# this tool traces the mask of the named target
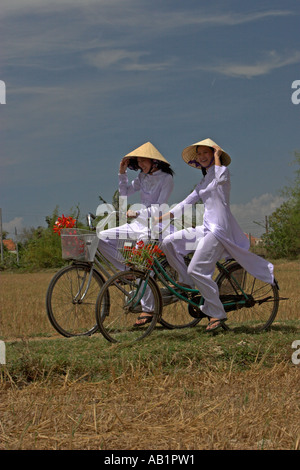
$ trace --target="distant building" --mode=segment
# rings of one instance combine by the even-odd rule
[[[16,245],[14,241],[10,239],[4,239],[3,242],[3,244],[9,252],[16,253]]]
[[[261,238],[257,238],[253,236],[250,234],[245,233],[245,234],[249,240],[249,236],[250,238],[250,246],[256,246],[262,243],[262,242]]]

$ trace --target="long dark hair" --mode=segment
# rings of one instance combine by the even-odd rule
[[[152,168],[156,168],[164,172],[172,175],[173,177],[174,173],[174,172],[168,163],[162,161],[156,160],[151,160],[153,161]],[[137,158],[138,157],[130,158],[130,159],[128,167],[130,169],[136,171],[140,170],[140,168],[137,161]]]

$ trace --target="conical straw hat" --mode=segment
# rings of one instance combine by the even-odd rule
[[[222,151],[221,158],[220,156],[222,165],[227,166],[229,165],[231,161],[231,157],[219,146],[212,140],[210,138],[206,138],[208,139],[203,140],[185,148],[182,152],[182,157],[185,162],[191,166],[195,168],[201,169],[201,167],[198,163],[198,166],[195,161],[197,156],[196,150],[197,146],[201,145],[211,147],[217,150],[218,149]]]
[[[170,164],[161,154],[151,142],[147,142],[136,149],[127,154],[124,158],[132,158],[136,157],[147,158],[156,160],[164,162],[170,165]]]

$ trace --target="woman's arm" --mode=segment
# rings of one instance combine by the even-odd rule
[[[173,177],[169,174],[165,174],[162,179],[160,186],[159,191],[156,197],[156,203],[152,204],[151,208],[143,209],[138,213],[142,217],[147,217],[147,219],[150,215],[153,219],[151,220],[158,220],[158,215],[159,211],[167,210],[167,202],[172,191],[174,187]]]
[[[154,224],[156,224],[163,221],[163,220],[168,219],[172,219],[170,220],[174,219],[174,214],[170,212],[168,212],[158,217],[154,217],[153,222],[154,220]]]
[[[222,150],[220,149],[216,149],[214,153],[215,163],[216,166],[222,166],[220,158],[222,153]]]
[[[158,197],[157,204],[162,205],[162,204],[166,204],[172,192],[174,187],[174,183],[172,175],[168,174],[166,174],[168,175],[164,178],[162,186]]]
[[[214,161],[215,167],[215,178],[213,182],[214,185],[222,185],[226,183],[230,182],[230,177],[228,169],[226,166],[222,165],[221,161],[222,151],[221,149],[217,149],[215,152],[215,163]]]
[[[125,157],[121,160],[119,170],[119,174],[125,174],[128,166],[129,164],[130,159]]]
[[[180,215],[181,216],[185,205],[190,205],[195,204],[198,200],[199,202],[198,186],[197,186],[194,191],[187,196],[183,201],[179,203],[170,211],[154,219],[155,222],[160,222],[168,218],[174,219],[176,217]]]
[[[121,160],[119,170],[119,192],[120,196],[127,196],[131,195],[140,190],[140,183],[138,178],[136,178],[130,183],[132,184],[128,184],[127,169],[130,159],[125,157]]]

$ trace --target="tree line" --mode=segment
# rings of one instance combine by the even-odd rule
[[[290,186],[283,188],[282,193],[286,198],[285,202],[270,215],[268,219],[268,231],[262,237],[263,245],[266,255],[271,258],[280,258],[295,259],[300,256],[300,152],[295,152],[295,157],[293,163],[296,167],[294,180]],[[59,235],[53,231],[53,227],[59,216],[59,209],[57,206],[51,215],[45,218],[47,226],[28,229],[24,229],[21,235],[18,243],[19,263],[16,262],[16,257],[9,253],[4,245],[4,253],[3,262],[0,263],[0,269],[9,269],[13,268],[30,269],[35,269],[58,268],[64,265],[65,263],[61,256],[61,240]],[[68,215],[77,219],[77,228],[87,228],[85,220],[81,219],[79,207],[77,205],[76,209],[71,209]],[[116,191],[113,197],[112,203],[117,211],[118,197],[118,192]],[[100,195],[99,199],[104,202],[103,198]]]
[[[298,257],[300,253],[300,152],[295,152],[295,157],[293,162],[296,166],[294,180],[290,187],[286,187],[282,190],[282,194],[286,197],[286,201],[277,209],[273,212],[269,218],[269,222],[268,233],[264,234],[263,241],[266,251],[271,257],[278,258],[283,258],[294,259]]]

